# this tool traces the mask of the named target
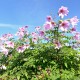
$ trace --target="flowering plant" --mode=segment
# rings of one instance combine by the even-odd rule
[[[80,20],[76,17],[78,16],[72,17],[74,18],[66,19],[64,20],[63,18],[68,15],[69,12],[67,7],[62,6],[58,11],[58,14],[60,18],[61,19],[56,22],[52,17],[53,16],[47,16],[46,21],[42,27],[39,26],[35,28],[35,31],[31,33],[28,32],[28,26],[23,27],[19,28],[18,32],[14,35],[10,34],[10,33],[2,35],[0,38],[0,78],[6,80],[73,80],[77,79],[78,80],[80,77],[80,56],[80,52],[79,54],[80,48],[80,32],[77,32],[76,27],[76,26],[79,21]],[[17,36],[16,40],[15,38],[14,40],[13,36]]]

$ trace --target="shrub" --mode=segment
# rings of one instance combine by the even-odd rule
[[[19,28],[18,32],[16,33],[17,39],[13,38],[13,35],[9,33],[7,34],[2,35],[2,37],[0,37],[0,52],[1,50],[0,57],[0,79],[3,80],[79,80],[80,76],[80,54],[79,50],[80,44],[79,38],[80,40],[80,33],[76,31],[76,29],[75,27],[79,21],[77,18],[77,16],[73,17],[74,18],[66,19],[64,21],[63,17],[68,15],[68,11],[69,12],[67,7],[62,6],[58,11],[58,14],[60,18],[57,22],[51,16],[47,16],[47,20],[43,26],[41,27],[36,27],[34,32],[30,33],[28,33],[28,26],[23,27]]]

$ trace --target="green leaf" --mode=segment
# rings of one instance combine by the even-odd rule
[[[20,75],[17,75],[17,79],[20,80]]]
[[[64,63],[65,67],[67,68],[68,67],[67,63]]]

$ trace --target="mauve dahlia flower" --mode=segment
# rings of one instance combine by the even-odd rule
[[[25,49],[24,46],[19,46],[17,49],[17,50],[19,53],[23,53]]]
[[[55,25],[55,22],[53,21],[51,22],[46,22],[43,26],[45,31],[53,29]]]
[[[77,31],[73,37],[73,39],[78,40],[80,39],[80,33],[78,32]]]
[[[70,23],[69,22],[65,20],[65,21],[62,22],[59,26],[60,30],[65,31],[67,31],[70,25]]]
[[[73,26],[77,25],[78,21],[79,23],[79,18],[78,20],[77,16],[76,16],[72,18],[71,17],[70,21],[72,25]]]
[[[54,41],[53,42],[54,46],[55,44],[55,49],[60,49],[62,46],[60,42],[56,40]]]
[[[6,47],[13,48],[14,48],[14,42],[10,41],[6,41],[6,43],[5,41]]]
[[[67,7],[61,6],[61,8],[59,8],[58,14],[62,19],[63,17],[68,15],[68,11],[69,12]]]
[[[40,32],[39,30],[39,36],[43,37],[45,33],[42,29]]]
[[[39,31],[41,27],[40,26],[36,26],[38,27],[35,27],[35,31]]]
[[[52,21],[52,17],[51,16],[47,16],[47,21],[50,21],[48,22]]]
[[[9,50],[4,47],[3,47],[1,51],[3,54],[8,55]]]

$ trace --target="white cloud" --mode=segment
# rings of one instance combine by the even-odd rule
[[[0,23],[0,28],[12,28],[21,27],[21,25],[17,25],[11,24],[6,24]]]
[[[21,25],[9,24],[0,23],[0,28],[3,28],[7,29],[5,28],[17,30],[19,27],[27,26],[25,25]],[[29,26],[28,30],[30,31],[34,31],[36,26],[32,25],[27,25]]]

